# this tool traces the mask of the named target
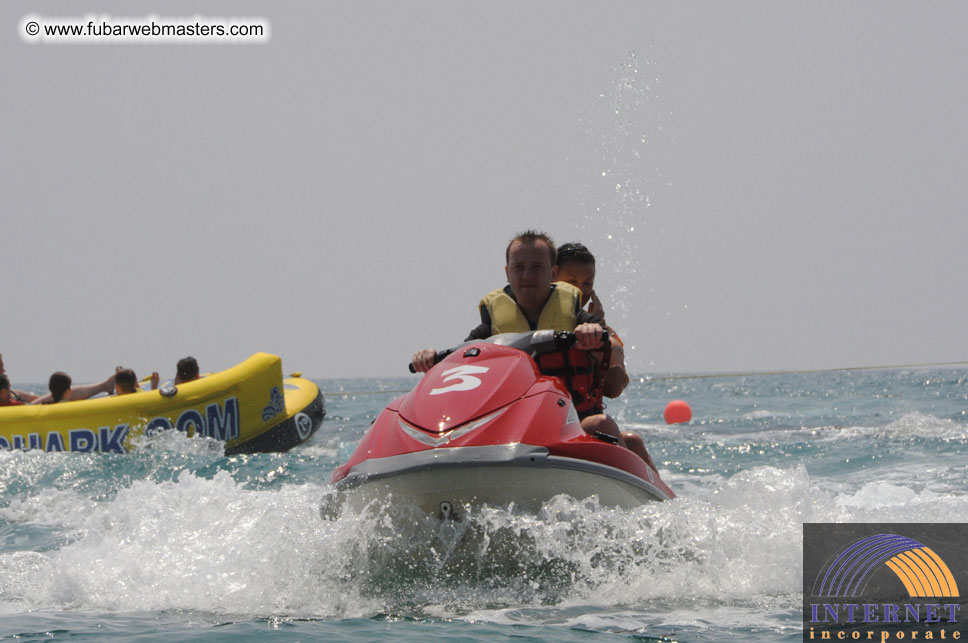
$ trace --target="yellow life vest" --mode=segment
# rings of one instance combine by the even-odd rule
[[[480,302],[480,307],[487,310],[490,317],[492,334],[552,329],[558,331],[573,331],[577,324],[577,311],[580,306],[581,291],[567,283],[557,282],[541,311],[536,329],[532,329],[527,319],[515,300],[506,293],[504,289],[498,289],[486,295]]]

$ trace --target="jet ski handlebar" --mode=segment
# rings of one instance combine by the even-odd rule
[[[569,350],[574,347],[578,340],[574,332],[545,330],[526,333],[494,336],[485,341],[497,344],[515,347],[535,355],[551,352]],[[436,352],[434,360],[435,365],[452,353],[471,342],[465,342],[464,344],[445,350]],[[601,339],[604,344],[610,341],[610,335],[608,330],[603,329]],[[408,366],[411,373],[417,373],[412,362]]]
[[[574,332],[566,331],[537,331],[532,334],[531,347],[533,354],[541,354],[549,352],[558,351],[569,350],[573,348],[577,342],[577,337]],[[610,341],[610,336],[608,331],[603,329],[601,337],[601,342],[606,343]]]

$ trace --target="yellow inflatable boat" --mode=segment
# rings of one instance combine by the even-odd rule
[[[126,452],[136,447],[140,437],[172,429],[194,436],[203,436],[224,441],[226,454],[285,451],[309,438],[320,426],[325,415],[324,398],[315,383],[299,377],[283,378],[281,358],[265,353],[257,353],[239,365],[178,386],[162,386],[159,390],[46,405],[0,407],[0,449],[40,449],[50,452]]]

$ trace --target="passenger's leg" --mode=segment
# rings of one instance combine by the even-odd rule
[[[620,430],[617,424],[612,418],[604,414],[596,414],[584,418],[581,423],[583,430],[590,435],[595,436],[596,433],[600,433],[614,437],[620,446],[626,446]]]
[[[617,438],[619,445],[627,448],[637,455],[649,466],[657,472],[657,468],[641,437],[631,432],[622,433],[614,419],[604,414],[597,414],[585,418],[582,422],[582,427],[585,432],[594,436],[596,432],[602,433]]]
[[[641,437],[637,433],[625,432],[622,435],[627,448],[635,453],[646,462],[647,465],[657,472],[657,468]]]

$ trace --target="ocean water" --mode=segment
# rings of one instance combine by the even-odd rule
[[[968,515],[968,369],[892,370],[638,379],[608,410],[626,427],[641,433],[679,499],[624,511],[601,508],[594,499],[555,498],[536,516],[520,516],[499,508],[482,508],[460,525],[415,520],[403,530],[392,510],[325,520],[318,512],[332,469],[346,459],[379,410],[417,378],[319,381],[327,396],[329,417],[311,442],[288,453],[225,456],[217,443],[162,435],[137,454],[103,455],[0,452],[0,639],[33,640],[241,641],[250,640],[555,640],[799,641],[801,636],[802,522],[967,522]],[[661,420],[665,403],[678,397],[692,404],[693,422],[669,427]]]

